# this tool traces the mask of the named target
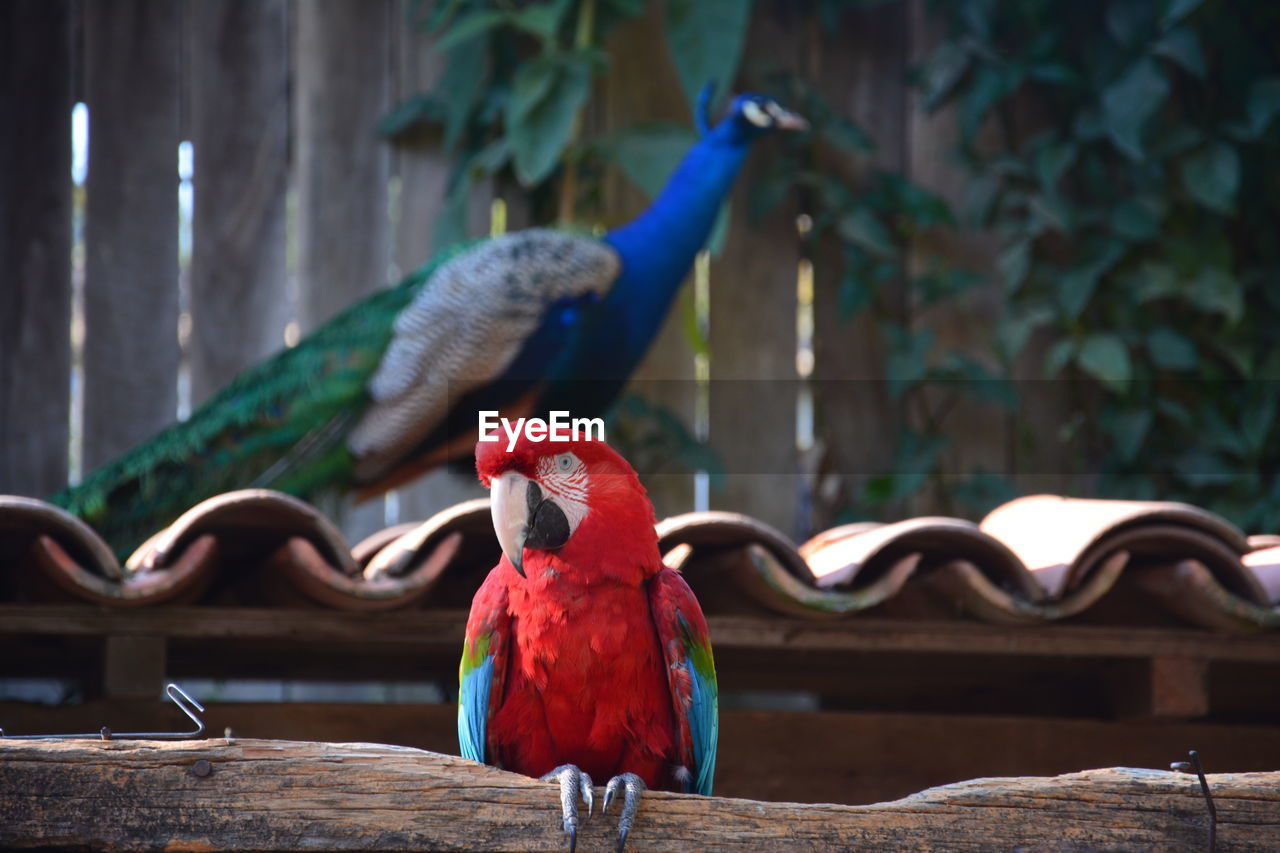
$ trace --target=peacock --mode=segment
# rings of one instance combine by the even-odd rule
[[[366,297],[293,346],[242,373],[183,421],[171,426],[54,496],[51,501],[89,522],[119,552],[126,553],[200,500],[234,488],[269,487],[310,500],[325,492],[381,493],[448,461],[470,454],[476,440],[477,410],[495,410],[510,418],[561,409],[583,417],[603,414],[648,349],[714,223],[753,142],[772,131],[804,129],[807,122],[764,95],[736,96],[723,120],[710,128],[701,110],[700,135],[650,206],[633,220],[599,237],[546,228],[521,230],[445,252],[395,286]]]

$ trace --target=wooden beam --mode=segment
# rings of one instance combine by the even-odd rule
[[[1280,768],[1280,727],[1262,725],[1182,723],[1159,720],[1108,721],[963,714],[842,713],[722,709],[715,790],[719,795],[769,801],[830,802],[853,805],[885,802],[929,788],[977,777],[1051,776],[1109,764],[1164,769],[1195,747],[1209,771],[1240,773]],[[378,742],[454,754],[458,751],[456,705],[441,703],[227,702],[193,691],[207,709],[202,716],[208,733],[220,735],[229,727],[236,737],[339,742]],[[100,700],[54,708],[32,703],[0,702],[0,726],[13,735],[98,731],[104,725],[114,731],[185,731],[192,727],[174,705],[153,700]]]
[[[556,791],[548,784],[436,753],[379,745],[219,739],[181,742],[74,741],[0,742],[0,844],[150,850],[163,840],[168,849],[318,849],[552,850],[564,848]],[[896,802],[861,807],[761,802],[649,792],[645,798],[628,844],[632,853],[661,850],[754,851],[867,848],[882,850],[980,849],[995,846],[1024,849],[1201,850],[1209,832],[1205,802],[1195,777],[1171,772],[1114,768],[1047,778],[980,779],[926,791]],[[1280,832],[1280,773],[1216,774],[1208,777],[1217,810],[1217,843],[1220,851],[1254,849]],[[582,851],[612,849],[616,814],[587,819],[579,840]]]
[[[163,688],[166,668],[166,644],[164,638],[151,635],[142,636],[122,634],[107,636],[105,642],[102,688],[104,695],[110,698],[129,698],[152,699],[160,695]]]
[[[936,654],[984,654],[1018,656],[1068,656],[1131,659],[1154,657],[1280,663],[1280,634],[1225,634],[1193,629],[1059,625],[1013,627],[964,622],[856,618],[814,621],[778,617],[712,616],[708,620],[716,649],[774,649],[801,652],[914,652]],[[411,610],[372,614],[262,608],[185,607],[117,610],[79,605],[0,605],[0,635],[100,636],[118,633],[229,641],[282,640],[292,642],[340,641],[384,648],[459,650],[467,612],[460,610]]]

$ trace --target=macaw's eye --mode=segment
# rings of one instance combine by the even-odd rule
[[[558,471],[562,473],[568,473],[575,467],[576,459],[572,453],[565,453],[557,456],[555,460],[555,464]]]

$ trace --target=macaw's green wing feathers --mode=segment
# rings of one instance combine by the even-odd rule
[[[698,602],[682,576],[672,569],[663,569],[650,582],[650,606],[662,644],[679,733],[680,761],[692,776],[686,783],[690,791],[705,795],[712,793],[718,738],[718,690],[711,647],[706,622]]]
[[[461,756],[483,763],[493,763],[494,757],[488,738],[488,723],[493,711],[499,706],[503,695],[511,630],[507,590],[497,578],[498,569],[494,569],[474,597],[465,635],[464,648],[459,670],[458,736]]]

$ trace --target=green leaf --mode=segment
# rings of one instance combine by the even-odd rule
[[[1132,367],[1128,351],[1122,340],[1117,335],[1106,333],[1098,333],[1086,338],[1076,357],[1076,363],[1085,372],[1114,389],[1122,389],[1131,377]]]
[[[435,51],[449,51],[501,24],[508,22],[508,14],[503,12],[481,10],[464,16],[452,23],[434,45]]]
[[[527,6],[510,16],[510,23],[514,26],[538,37],[549,43],[553,43],[567,8],[567,4],[560,2],[553,2]]]
[[[1142,130],[1147,120],[1158,111],[1169,92],[1168,81],[1158,65],[1149,58],[1142,58],[1136,62],[1102,93],[1103,121],[1112,142],[1122,153],[1136,161],[1143,159]]]
[[[539,57],[521,65],[514,77],[514,83],[506,114],[506,127],[512,150],[517,179],[526,187],[535,185],[547,177],[556,166],[571,135],[575,115],[589,94],[591,59],[582,52]]]
[[[1131,241],[1146,241],[1158,236],[1160,223],[1148,205],[1132,200],[1126,199],[1118,204],[1112,212],[1110,219],[1111,226],[1117,234]]]
[[[1102,249],[1098,251],[1086,262],[1073,268],[1061,276],[1058,283],[1058,301],[1067,316],[1073,320],[1079,317],[1090,300],[1102,275],[1111,269],[1123,254],[1123,246],[1116,241],[1108,241]]]
[[[1137,274],[1138,283],[1137,288],[1137,300],[1138,304],[1174,296],[1180,292],[1180,282],[1174,269],[1170,265],[1148,261],[1142,265]]]
[[[1195,76],[1203,78],[1206,72],[1205,58],[1199,38],[1190,27],[1178,27],[1171,30],[1152,47],[1152,52],[1176,63]]]
[[[1183,161],[1181,173],[1183,185],[1196,200],[1218,212],[1227,213],[1232,210],[1240,179],[1240,167],[1239,158],[1234,147],[1224,142],[1214,142]]]
[[[1203,0],[1168,0],[1161,21],[1162,28],[1168,28],[1176,24],[1202,4]]]
[[[468,240],[468,223],[472,183],[465,168],[449,191],[442,209],[434,224],[432,238],[433,252],[437,253]]]
[[[1075,160],[1078,152],[1078,146],[1074,142],[1067,140],[1045,146],[1038,151],[1035,158],[1035,170],[1042,187],[1047,191],[1055,187],[1063,172],[1070,167]]]
[[[1116,454],[1123,463],[1132,462],[1141,448],[1153,422],[1153,414],[1147,408],[1122,412],[1112,418],[1110,424]]]
[[[874,254],[888,256],[896,253],[897,247],[889,231],[872,210],[866,207],[858,207],[840,216],[837,222],[837,230],[842,238],[866,249]]]
[[[1197,354],[1195,344],[1182,334],[1169,327],[1161,327],[1151,332],[1147,337],[1147,348],[1153,363],[1157,368],[1168,370],[1187,370],[1196,367]]]
[[[891,399],[899,399],[925,376],[927,371],[927,359],[933,345],[933,334],[928,328],[914,333],[899,326],[893,325],[886,330],[889,340],[889,353],[885,367],[888,384],[888,391]]]
[[[848,320],[860,312],[870,304],[874,293],[874,288],[866,275],[854,270],[847,270],[840,280],[838,294],[838,302],[839,316],[841,320]]]
[[[1255,136],[1263,133],[1274,116],[1280,112],[1280,77],[1267,77],[1255,81],[1250,89],[1247,106],[1250,127]]]
[[[1039,305],[1015,314],[1008,314],[1002,317],[997,329],[996,344],[1002,358],[1007,361],[1013,361],[1019,354],[1035,330],[1053,320],[1055,313],[1048,305]]]
[[[697,137],[692,128],[672,123],[653,123],[635,126],[610,135],[599,142],[598,146],[601,156],[617,164],[627,179],[651,199],[656,196]],[[778,182],[779,202],[791,187],[789,182]]]
[[[1273,386],[1245,406],[1241,419],[1241,434],[1248,448],[1256,454],[1267,446],[1267,440],[1276,423],[1277,397]]]
[[[488,52],[475,46],[463,46],[448,52],[445,68],[440,80],[434,91],[435,99],[443,105],[445,132],[443,143],[446,151],[451,151],[467,126],[468,119],[486,81],[487,76]]]
[[[1025,279],[1030,269],[1031,257],[1031,242],[1027,240],[1022,240],[1005,247],[1000,253],[997,264],[1004,286],[1006,295],[1012,295],[1018,291]]]
[[[983,65],[975,72],[960,110],[960,126],[963,140],[967,143],[972,141],[983,121],[994,106],[1017,89],[1022,79],[1021,73],[1007,68],[1000,68],[990,65]]]
[[[946,100],[967,71],[972,60],[972,54],[966,45],[958,41],[943,41],[925,61],[916,77],[921,89],[922,104],[927,111],[933,111]]]
[[[396,137],[421,124],[440,122],[445,119],[445,106],[432,95],[419,94],[407,98],[378,120],[377,128],[379,133],[388,137]]]
[[[1078,350],[1076,342],[1068,337],[1055,342],[1046,354],[1043,372],[1045,378],[1051,379],[1057,376],[1067,364],[1075,358]]]
[[[734,84],[742,54],[753,4],[752,0],[665,0],[665,17],[667,44],[688,102],[694,108],[699,93],[705,84],[712,81],[722,92],[730,89]]]
[[[1205,267],[1192,282],[1187,294],[1191,303],[1207,312],[1221,314],[1231,324],[1238,322],[1243,313],[1243,285],[1225,269],[1218,267]]]
[[[821,128],[821,135],[834,145],[853,153],[866,153],[875,150],[875,144],[859,125],[846,117],[835,115]]]

